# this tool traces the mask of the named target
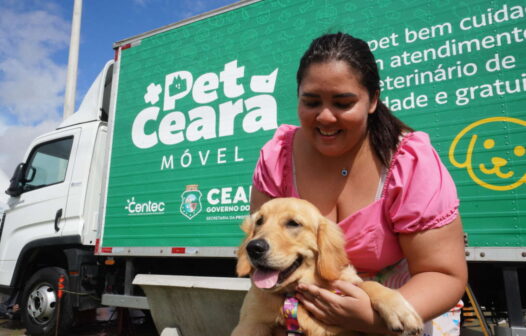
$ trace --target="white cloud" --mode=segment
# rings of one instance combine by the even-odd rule
[[[30,5],[8,0],[0,4],[0,171],[7,176],[11,175],[17,163],[21,162],[30,142],[38,135],[56,128],[61,119],[66,72],[66,65],[56,61],[58,53],[67,52],[70,30],[70,25],[66,20],[55,14],[57,7],[45,5],[45,9],[39,9],[34,4]],[[4,186],[0,185],[0,194],[3,194]]]
[[[65,20],[54,14],[41,10],[26,11],[24,12],[0,6],[0,112],[12,123],[33,124],[44,120],[60,118],[65,80],[66,65],[57,63],[53,58],[57,52],[67,50],[70,26]]]
[[[53,63],[47,60],[43,60],[36,66],[28,66],[20,61],[15,59],[7,59],[0,63],[0,71],[4,72],[5,78],[0,83],[0,99],[6,108],[6,112],[14,116],[17,121],[23,124],[28,124],[50,119],[58,119],[60,116],[60,108],[63,104],[64,99],[63,96],[65,72],[65,67]]]
[[[23,161],[26,152],[31,142],[38,136],[55,129],[58,125],[60,121],[45,121],[35,126],[27,126],[21,125],[15,126],[11,126],[2,133],[0,135],[0,171],[3,171],[7,176],[11,176],[17,164]],[[0,193],[2,193],[2,189],[0,189]]]

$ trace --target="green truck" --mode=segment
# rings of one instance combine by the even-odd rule
[[[216,335],[229,333],[203,323],[197,305],[205,304],[228,330],[236,322],[241,299],[248,286],[247,279],[235,279],[235,254],[243,235],[238,226],[249,210],[252,173],[261,148],[281,123],[297,124],[295,74],[300,56],[312,39],[326,32],[344,31],[367,41],[376,56],[382,79],[382,98],[395,114],[415,129],[427,132],[457,185],[466,240],[466,253],[470,274],[469,299],[484,320],[501,323],[492,332],[500,334],[526,335],[523,312],[525,304],[526,216],[526,6],[521,0],[435,2],[429,1],[327,1],[267,0],[244,1],[113,44],[116,58],[107,63],[77,111],[53,132],[36,139],[13,175],[8,209],[2,214],[0,249],[0,288],[22,305],[22,318],[33,335],[49,335],[56,324],[57,278],[64,274],[71,294],[62,300],[63,312],[91,309],[98,303],[90,297],[100,296],[104,305],[150,309],[159,331],[175,326],[186,335]],[[61,321],[65,328],[71,323],[73,314],[63,314]],[[44,297],[35,295],[49,289]]]

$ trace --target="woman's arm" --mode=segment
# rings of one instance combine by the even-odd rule
[[[458,217],[450,223],[442,227],[411,234],[400,234],[399,239],[402,250],[408,261],[409,270],[413,277],[403,287],[399,289],[403,296],[410,302],[425,321],[429,320],[445,312],[454,306],[461,298],[464,292],[467,281],[467,268],[465,257],[463,232],[460,217]]]
[[[463,294],[467,279],[467,269],[464,254],[464,243],[461,222],[458,218],[449,224],[442,227],[417,233],[400,235],[400,243],[407,259],[412,278],[398,291],[411,303],[423,320],[427,321],[447,311],[457,303]],[[346,296],[340,296],[316,286],[303,284],[298,287],[300,299],[306,308],[318,319],[328,325],[334,325],[347,330],[356,330],[384,334],[388,332],[384,323],[372,309],[368,295],[359,288],[351,284],[340,281],[336,281],[333,286]]]

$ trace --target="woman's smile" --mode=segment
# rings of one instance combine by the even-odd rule
[[[317,128],[318,132],[323,136],[328,137],[333,137],[343,131],[339,130],[333,130],[327,129]]]

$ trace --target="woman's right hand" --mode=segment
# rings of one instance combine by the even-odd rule
[[[386,332],[385,326],[373,309],[368,295],[360,288],[346,281],[338,280],[332,283],[333,289],[339,291],[338,294],[315,285],[300,284],[297,288],[298,293],[297,296],[300,301],[313,317],[324,324],[330,326],[334,326],[346,330],[355,330],[369,332]]]

